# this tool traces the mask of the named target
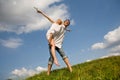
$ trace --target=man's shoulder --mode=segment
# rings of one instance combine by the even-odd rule
[[[55,23],[54,23],[50,26],[53,28],[54,28],[58,25]]]
[[[64,24],[60,25],[65,28]]]
[[[58,25],[60,24],[54,23],[51,24],[54,25]]]

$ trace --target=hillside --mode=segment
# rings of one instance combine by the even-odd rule
[[[111,57],[102,59],[94,60],[90,62],[86,62],[81,64],[79,64],[72,66],[73,70],[72,74],[71,72],[70,74],[68,70],[67,69],[67,68],[60,69],[52,71],[50,76],[48,76],[47,77],[46,72],[43,72],[32,77],[27,78],[26,80],[120,80],[120,56],[115,56]]]

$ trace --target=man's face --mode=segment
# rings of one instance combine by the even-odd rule
[[[70,25],[70,21],[68,20],[66,20],[65,22],[64,20],[64,24],[66,27]]]

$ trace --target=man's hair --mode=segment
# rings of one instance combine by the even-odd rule
[[[67,20],[69,23],[67,26],[71,25],[70,24],[70,19],[66,19],[64,22],[64,24]]]
[[[63,22],[68,21],[70,22],[70,19],[67,19]]]

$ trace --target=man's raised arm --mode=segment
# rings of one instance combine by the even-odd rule
[[[49,17],[41,11],[39,10],[37,9],[39,8],[34,7],[38,13],[42,14],[45,18],[46,18],[52,23],[54,23],[54,21]]]

